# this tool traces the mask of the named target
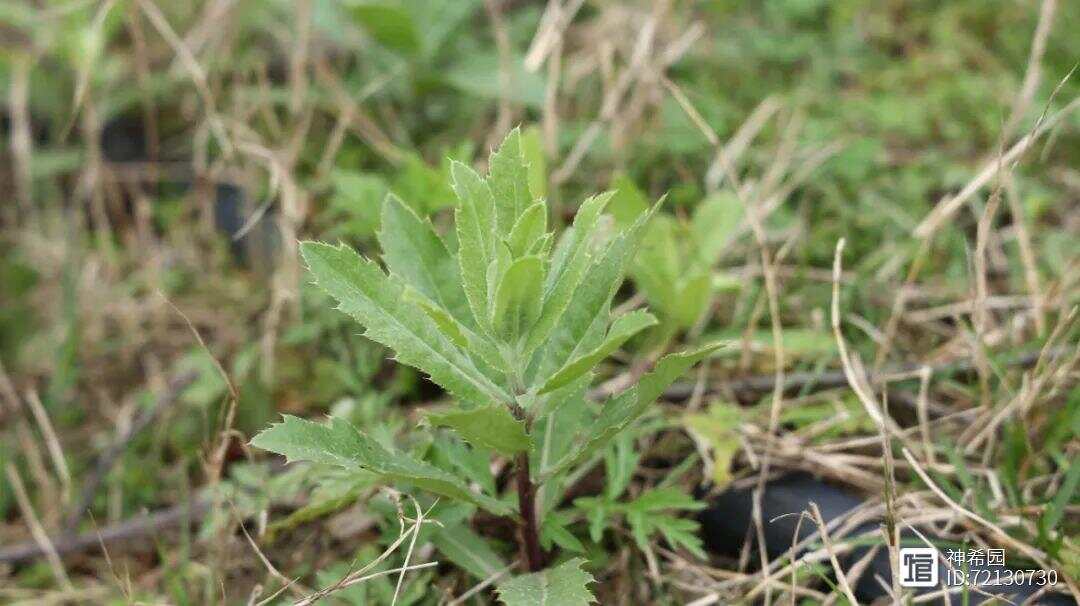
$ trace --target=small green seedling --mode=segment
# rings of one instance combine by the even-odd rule
[[[663,357],[638,383],[607,400],[595,414],[585,397],[596,365],[657,319],[643,309],[612,317],[611,305],[647,223],[659,204],[622,229],[603,214],[610,192],[587,199],[558,241],[548,227],[548,204],[532,194],[520,135],[516,129],[491,156],[487,179],[460,163],[451,165],[452,187],[457,196],[455,237],[444,240],[429,222],[391,194],[383,205],[379,237],[386,269],[346,246],[304,241],[300,250],[317,283],[366,329],[365,336],[395,351],[397,361],[421,370],[453,396],[454,406],[427,413],[429,426],[452,430],[473,447],[513,462],[515,497],[472,487],[466,478],[403,452],[394,451],[340,418],[323,425],[290,416],[256,436],[252,444],[287,457],[371,472],[387,483],[404,484],[512,518],[518,526],[522,565],[530,572],[500,584],[499,596],[509,606],[534,604],[536,595],[560,596],[557,604],[573,606],[593,601],[579,558],[551,567],[540,538],[545,518],[561,500],[566,477],[600,459],[607,445],[645,412],[671,382],[719,346],[715,344]]]

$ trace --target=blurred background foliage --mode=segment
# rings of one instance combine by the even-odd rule
[[[712,369],[720,377],[772,373],[773,353],[756,241],[708,137],[671,91],[680,92],[722,144],[736,139],[747,123],[759,125],[732,159],[746,191],[765,203],[766,244],[775,250],[783,284],[779,307],[788,371],[814,371],[836,366],[835,343],[828,329],[829,277],[836,240],[848,238],[842,306],[859,324],[844,330],[856,351],[873,360],[910,265],[922,268],[906,299],[924,319],[903,321],[883,362],[949,362],[972,351],[970,317],[940,307],[971,298],[977,227],[987,196],[976,196],[929,239],[912,232],[942,198],[962,188],[985,162],[1080,94],[1080,80],[1064,80],[1080,59],[1080,10],[1075,2],[1059,2],[1040,63],[1042,75],[1030,104],[1014,124],[1011,111],[1027,69],[1040,3],[1020,0],[582,2],[556,43],[543,43],[546,3],[509,0],[247,1],[74,0],[0,4],[0,193],[0,359],[6,379],[0,457],[27,477],[45,527],[59,529],[97,455],[158,399],[171,377],[192,370],[194,382],[127,446],[91,503],[99,525],[168,504],[227,476],[227,490],[248,495],[243,515],[269,510],[268,493],[296,511],[311,478],[266,491],[267,482],[289,482],[249,457],[244,438],[282,413],[343,415],[391,440],[411,426],[411,405],[436,401],[442,394],[409,369],[393,365],[308,283],[294,251],[297,237],[345,242],[370,251],[382,200],[391,191],[442,227],[454,198],[445,182],[450,158],[479,164],[512,126],[522,125],[535,187],[555,203],[564,226],[585,194],[616,188],[615,220],[630,221],[648,201],[667,195],[664,213],[652,226],[621,301],[645,300],[664,322],[631,350],[643,354],[673,343],[725,336],[744,340],[743,354]],[[1010,173],[987,254],[998,339],[985,345],[991,366],[1044,343],[1060,311],[1076,304],[1080,187],[1080,120],[1073,112]],[[1012,431],[998,459],[1016,507],[1026,503],[1021,482],[1068,460],[1080,404],[1074,387],[1065,406]],[[183,550],[158,553],[166,579],[142,585],[194,604],[192,586],[230,572],[205,568]],[[39,397],[66,452],[67,478],[37,469],[28,445],[48,438],[18,405]],[[25,537],[12,491],[0,484],[0,542]],[[1028,314],[1032,275],[1018,244],[1020,223],[1029,232],[1040,310]],[[783,423],[798,428],[832,417],[835,407],[789,411]],[[978,402],[977,387],[945,377],[942,399]],[[19,587],[50,584],[45,565],[20,572]],[[862,418],[837,429],[842,435],[874,431]],[[329,492],[336,499],[361,490],[356,480]],[[992,378],[995,391],[1016,388],[998,372]],[[734,425],[721,410],[720,436]]]

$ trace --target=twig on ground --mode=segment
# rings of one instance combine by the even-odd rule
[[[86,551],[105,544],[144,537],[178,524],[201,516],[209,509],[210,497],[200,497],[190,502],[182,503],[147,514],[136,516],[128,520],[96,530],[75,535],[48,537],[57,555],[62,555]],[[26,562],[37,558],[47,552],[38,542],[31,541],[0,548],[0,564]]]
[[[974,364],[967,359],[953,362],[927,366],[923,364],[906,364],[887,367],[879,371],[866,374],[869,385],[881,385],[888,379],[897,376],[916,375],[926,366],[933,375],[964,373],[974,371]],[[748,399],[771,391],[775,384],[775,375],[769,374],[713,381],[706,386],[706,393],[711,394],[728,392]],[[785,392],[808,389],[816,391],[846,386],[847,378],[842,370],[821,372],[793,372],[785,375],[783,386]],[[691,397],[697,382],[684,381],[675,383],[664,392],[663,398],[668,401],[681,401]],[[1040,359],[1040,352],[1028,352],[1003,362],[1002,366],[1030,367]],[[600,399],[610,394],[605,390],[598,388],[589,392],[589,398]],[[1056,349],[1047,355],[1053,356],[1065,353],[1065,349]]]

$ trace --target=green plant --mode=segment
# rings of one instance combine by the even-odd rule
[[[339,302],[339,308],[364,325],[367,337],[396,351],[396,361],[422,370],[454,397],[454,406],[427,411],[428,425],[451,430],[477,450],[512,460],[516,497],[497,493],[492,482],[474,491],[466,474],[448,470],[384,444],[337,417],[325,425],[289,416],[253,438],[254,445],[287,457],[371,472],[386,482],[406,484],[513,519],[517,526],[522,563],[531,574],[506,582],[500,594],[506,604],[526,604],[517,597],[560,585],[570,604],[584,604],[592,599],[585,585],[592,579],[575,560],[544,571],[549,559],[540,541],[544,521],[561,499],[567,477],[596,460],[611,441],[643,414],[672,381],[719,346],[714,344],[664,357],[637,384],[614,396],[594,412],[585,396],[596,365],[641,331],[657,321],[643,309],[612,317],[610,306],[646,225],[659,203],[622,229],[603,214],[610,192],[587,199],[557,243],[548,226],[548,204],[533,194],[519,132],[515,129],[489,158],[490,175],[485,179],[460,162],[451,164],[451,182],[456,195],[455,230],[443,239],[432,224],[391,194],[385,199],[378,237],[388,271],[344,245],[304,242],[301,252],[317,283]]]
[[[681,221],[674,216],[660,215],[650,222],[640,251],[630,265],[629,272],[636,286],[644,295],[651,308],[655,309],[661,321],[658,332],[666,339],[679,330],[688,330],[704,316],[711,305],[715,293],[721,290],[737,288],[739,284],[736,278],[713,269],[725,249],[735,238],[744,216],[743,206],[733,194],[722,192],[708,196],[698,203],[689,219]],[[612,212],[620,225],[628,225],[648,210],[648,199],[627,176],[619,176],[612,185],[618,190],[612,201]]]

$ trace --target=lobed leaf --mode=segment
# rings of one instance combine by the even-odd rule
[[[544,517],[539,535],[543,549],[549,549],[554,544],[568,551],[584,554],[588,551],[581,542],[566,526],[572,521],[571,517],[563,512],[554,512]]]
[[[491,190],[494,195],[498,230],[501,235],[508,235],[518,218],[534,202],[530,191],[528,171],[521,143],[521,136],[519,128],[514,128],[507,136],[496,151],[492,153],[489,159],[489,182]]]
[[[451,428],[467,441],[474,445],[484,448],[488,448],[507,456],[511,456],[517,453],[530,450],[532,446],[531,438],[527,433],[523,422],[514,418],[506,406],[495,403],[471,409],[454,409],[428,412],[425,417],[434,425]]]
[[[346,421],[332,417],[328,424],[320,424],[286,414],[282,423],[274,424],[251,439],[251,445],[286,456],[288,462],[305,461],[338,466],[353,470],[366,470],[390,481],[406,482],[431,492],[477,505],[496,515],[509,515],[512,511],[506,504],[485,495],[474,493],[458,478],[443,470],[399,452],[391,452],[375,440],[362,433]]]
[[[494,400],[507,402],[511,397],[481,372],[467,355],[460,350],[440,330],[436,323],[417,306],[406,300],[403,287],[399,281],[387,275],[371,261],[364,258],[345,245],[335,246],[316,242],[303,242],[301,252],[318,284],[339,302],[339,309],[351,315],[366,328],[365,336],[394,350],[399,361],[428,373],[433,381],[461,399],[477,402]]]
[[[546,280],[543,305],[540,318],[532,330],[525,346],[524,353],[527,357],[546,340],[562,316],[588,268],[591,257],[589,248],[594,238],[600,216],[612,193],[607,193],[590,198],[584,202],[575,217],[573,225],[565,234],[552,260]]]
[[[644,376],[636,386],[627,390],[605,403],[586,440],[578,445],[550,469],[543,472],[541,477],[542,481],[585,461],[643,414],[659,397],[665,388],[697,362],[724,345],[723,343],[713,343],[697,349],[667,355],[658,362],[653,371]]]
[[[742,420],[742,411],[737,405],[721,401],[711,403],[706,412],[685,415],[682,421],[683,425],[697,436],[699,440],[708,446],[712,460],[712,471],[711,478],[714,488],[721,490],[727,487],[731,480],[731,463],[741,447],[738,428]]]
[[[586,337],[595,323],[600,322],[606,329],[606,314],[611,300],[623,280],[628,262],[632,256],[643,228],[662,202],[654,206],[651,211],[639,217],[631,227],[617,234],[610,242],[596,260],[589,265],[579,283],[570,294],[569,303],[554,325],[535,375],[543,378],[561,367],[576,355],[581,355],[594,346]]]
[[[695,511],[703,509],[706,504],[696,500],[689,495],[675,488],[656,488],[647,490],[631,502],[625,505],[626,510],[646,514],[669,509]]]
[[[488,338],[477,334],[462,324],[447,311],[422,295],[411,289],[406,289],[404,293],[405,300],[419,306],[436,325],[441,332],[456,345],[471,354],[475,354],[480,360],[496,372],[505,374],[509,371],[506,362],[497,348]]]
[[[584,559],[574,558],[558,566],[534,573],[517,576],[499,585],[497,591],[500,599],[505,606],[587,606],[596,600],[588,588],[589,584],[594,582],[593,576],[581,569]]]
[[[488,185],[474,170],[454,160],[451,164],[452,186],[460,202],[455,210],[455,223],[458,240],[458,257],[463,288],[469,305],[478,324],[483,326],[488,316],[488,269],[495,255],[495,218],[494,197]]]
[[[383,258],[389,270],[429,299],[447,311],[455,320],[469,327],[474,326],[461,281],[459,267],[441,239],[436,233],[429,220],[420,218],[415,211],[391,193],[383,203],[381,226],[377,236],[383,252]]]
[[[563,386],[589,371],[601,361],[620,347],[629,339],[642,330],[657,324],[656,318],[644,310],[637,310],[620,317],[612,324],[605,339],[599,346],[567,363],[546,381],[539,391],[541,395]]]

